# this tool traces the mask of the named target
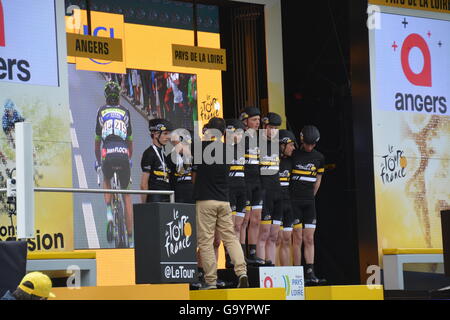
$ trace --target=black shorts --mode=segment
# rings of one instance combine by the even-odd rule
[[[295,226],[303,223],[303,228],[310,228],[314,229],[316,226],[316,218],[315,199],[309,200],[291,200],[294,219],[293,225]]]
[[[194,185],[190,182],[183,182],[179,183],[175,183],[175,202],[180,203],[184,203],[195,204],[195,202],[193,198],[193,191]]]
[[[281,225],[283,218],[283,200],[281,190],[277,189],[264,189],[264,197],[262,213],[262,223],[270,223],[278,225]]]
[[[230,205],[232,212],[232,214],[240,217],[244,217],[245,215],[247,203],[247,190],[245,186],[245,185],[238,186],[230,185],[229,192],[229,199]]]
[[[117,155],[108,155],[102,162],[102,170],[104,175],[104,179],[110,181],[113,177],[115,171],[117,173],[120,186],[121,189],[127,189],[130,182],[130,165],[129,160],[127,155],[119,154]]]
[[[283,229],[287,231],[292,231],[294,219],[293,216],[292,204],[289,198],[283,197]]]
[[[250,182],[246,181],[247,197],[247,207],[251,207],[251,210],[258,209],[262,209],[263,203],[263,195],[262,186],[260,182],[261,181],[252,182],[251,180]]]

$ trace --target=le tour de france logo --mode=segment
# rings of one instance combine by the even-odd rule
[[[404,151],[393,147],[395,146],[388,145],[388,153],[382,156],[381,165],[381,170],[380,174],[383,184],[387,184],[406,177],[407,159],[404,155]]]
[[[183,250],[191,247],[192,226],[189,221],[189,217],[180,213],[180,211],[176,209],[173,209],[173,215],[171,221],[166,223],[165,238],[165,245],[166,253],[168,258],[173,256]]]
[[[433,88],[432,68],[437,68],[433,63],[434,62],[438,65],[438,61],[433,61],[429,45],[423,36],[417,33],[410,33],[404,40],[401,46],[400,56],[400,60],[403,73],[408,82],[413,85],[413,88],[428,88],[426,94],[415,92],[409,92],[405,93],[397,92],[395,95],[395,108],[399,111],[409,111],[446,114],[447,110],[447,102],[446,97],[441,94],[437,94]],[[422,58],[411,58],[413,49],[420,52]],[[422,69],[419,71],[412,66],[422,65]],[[395,52],[398,47],[395,41],[392,46]],[[431,31],[427,32],[428,37],[431,37]],[[404,23],[408,23],[405,18]],[[441,47],[443,43],[437,45]]]

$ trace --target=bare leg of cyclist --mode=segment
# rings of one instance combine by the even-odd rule
[[[261,221],[258,236],[257,246],[256,249],[256,253],[258,257],[264,260],[266,260],[266,250],[266,246],[269,238],[271,225],[271,221],[267,221]]]
[[[130,238],[132,237],[133,229],[133,216],[132,201],[131,196],[132,195],[128,194],[123,195],[123,196],[125,204],[126,221],[127,231],[128,237]]]
[[[303,238],[302,231],[302,225],[298,226],[300,227],[294,226],[293,235],[293,250],[294,266],[301,266],[301,260],[302,240],[302,236]]]
[[[290,265],[290,254],[292,242],[292,231],[288,231],[284,230],[279,232],[279,238],[281,238],[280,253],[280,262],[281,266],[286,266]]]
[[[271,224],[270,227],[269,236],[266,242],[266,250],[265,254],[266,260],[270,260],[274,265],[276,261],[276,245],[278,236],[280,229],[280,224]]]
[[[258,238],[261,218],[261,213],[262,209],[252,209],[250,212],[250,220],[248,230],[248,239],[249,251],[249,255],[253,260],[256,256],[256,246],[258,242]]]

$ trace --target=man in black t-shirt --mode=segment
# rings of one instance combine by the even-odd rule
[[[226,162],[227,146],[220,140],[225,131],[225,121],[220,118],[212,118],[206,126],[205,136],[210,140],[202,142],[202,154],[201,159],[194,158],[193,174],[194,182],[194,198],[196,202],[196,214],[198,247],[204,273],[205,285],[200,289],[212,289],[217,288],[217,265],[213,242],[216,229],[229,254],[234,265],[234,270],[239,279],[237,287],[248,287],[248,281],[246,263],[240,244],[235,234],[229,201],[229,189],[228,180],[230,165]]]
[[[294,265],[301,265],[301,247],[302,241],[304,246],[304,253],[306,265],[305,272],[305,284],[314,285],[320,284],[320,280],[315,276],[314,269],[314,235],[316,224],[315,196],[320,186],[322,175],[324,172],[324,156],[319,152],[314,149],[320,138],[320,134],[317,128],[313,126],[305,126],[302,130],[300,136],[302,144],[301,148],[293,153],[292,158],[292,168],[290,184],[290,192],[294,217],[294,238],[293,249],[297,252],[294,256]]]
[[[170,134],[172,130],[172,126],[170,122],[164,119],[153,119],[149,121],[149,129],[152,140],[152,145],[144,151],[141,161],[141,168],[143,172],[140,186],[141,190],[171,190],[170,181],[170,169],[168,163],[168,158],[165,154],[164,149],[165,145],[170,141]],[[143,203],[148,202],[169,202],[170,196],[165,195],[148,194],[150,195],[142,195],[141,199]]]

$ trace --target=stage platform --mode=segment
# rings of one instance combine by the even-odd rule
[[[51,300],[190,300],[189,285],[187,284],[149,284],[148,285],[114,286],[81,287],[77,289],[71,288],[53,288],[52,291],[56,296],[55,298],[51,298]]]
[[[328,286],[306,287],[305,290],[305,300],[384,300],[383,286],[379,285],[370,286],[364,285],[349,285],[345,286]]]
[[[203,290],[195,290],[190,292],[190,299],[193,300],[286,300],[286,293],[284,288],[241,288],[239,289],[225,289]]]

